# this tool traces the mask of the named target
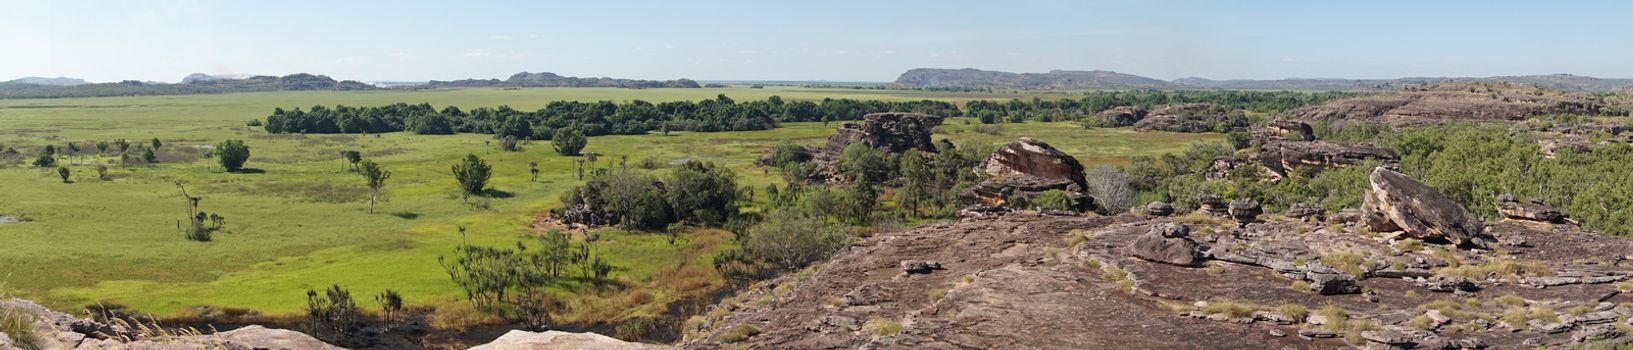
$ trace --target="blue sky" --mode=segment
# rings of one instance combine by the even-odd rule
[[[71,76],[96,81],[138,80],[175,81],[190,73],[279,75],[306,72],[367,81],[481,78],[502,78],[519,71],[648,79],[889,81],[911,67],[972,68],[1026,72],[1103,69],[1167,79],[1194,76],[1222,79],[1258,79],[1296,77],[1388,78],[1410,76],[1475,76],[1568,73],[1606,77],[1633,77],[1633,1],[569,1],[68,1],[0,0],[0,80],[24,76]]]

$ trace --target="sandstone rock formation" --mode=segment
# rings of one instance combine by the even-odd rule
[[[1366,194],[1364,208],[1372,231],[1379,232],[1402,231],[1406,236],[1424,239],[1443,239],[1461,246],[1485,247],[1488,240],[1482,232],[1484,222],[1438,191],[1400,173],[1379,166],[1369,176],[1371,188]]]
[[[886,113],[873,113],[865,115],[861,124],[845,123],[835,133],[829,137],[825,145],[813,152],[816,159],[826,161],[838,160],[845,147],[856,142],[892,153],[900,153],[914,148],[928,152],[935,152],[936,148],[931,138],[933,128],[940,125],[943,121],[942,117],[928,114],[890,112]]]
[[[1545,114],[1598,114],[1601,107],[1592,96],[1516,85],[1455,83],[1447,83],[1418,88],[1410,88],[1399,93],[1336,99],[1322,104],[1295,108],[1282,113],[1282,117],[1307,121],[1354,122],[1371,122],[1394,126],[1437,124],[1456,121],[1473,122],[1509,122]]]
[[[1522,202],[1512,194],[1504,194],[1498,198],[1496,205],[1499,212],[1509,219],[1555,223],[1562,223],[1566,222],[1566,216],[1556,209],[1545,204],[1539,199],[1533,199],[1528,202]]]
[[[534,332],[518,330],[511,330],[492,342],[471,348],[471,350],[648,350],[671,349],[673,347],[624,341],[594,333],[574,333],[558,331]]]
[[[1144,206],[1143,213],[1149,216],[1168,216],[1174,214],[1175,208],[1169,203],[1157,201],[1153,201]]]
[[[1130,255],[1146,260],[1170,264],[1178,266],[1193,267],[1199,266],[1205,259],[1203,246],[1189,238],[1190,228],[1182,224],[1174,223],[1164,223],[1151,226],[1149,231],[1135,239],[1128,248]]]
[[[1248,223],[1252,223],[1258,221],[1258,216],[1264,212],[1261,203],[1249,198],[1239,198],[1231,202],[1228,206],[1228,215],[1237,223],[1238,227],[1245,227]]]
[[[1283,214],[1291,218],[1297,219],[1306,222],[1318,222],[1323,220],[1326,213],[1326,208],[1316,204],[1305,202],[1300,202],[1290,206]]]
[[[1133,125],[1136,131],[1202,132],[1214,131],[1215,125],[1228,119],[1225,114],[1214,109],[1212,105],[1204,103],[1185,103],[1166,106],[1152,111],[1144,118]]]
[[[1273,140],[1306,141],[1315,141],[1314,128],[1307,123],[1301,121],[1289,119],[1276,119],[1268,122],[1263,126],[1254,130],[1255,137],[1260,140],[1266,142]]]
[[[1278,178],[1285,177],[1289,172],[1298,167],[1339,168],[1357,165],[1369,160],[1377,161],[1386,166],[1393,167],[1399,162],[1399,156],[1393,151],[1385,148],[1368,145],[1318,141],[1269,141],[1260,146],[1249,158]]]
[[[1096,116],[1104,126],[1120,127],[1131,126],[1143,119],[1147,116],[1148,111],[1142,108],[1130,106],[1121,106],[1099,112]]]
[[[962,192],[960,196],[991,206],[1003,206],[1014,196],[1030,197],[1047,190],[1063,190],[1077,202],[1080,210],[1092,208],[1093,200],[1085,194],[1087,187],[1083,166],[1073,157],[1056,149],[1043,141],[1027,137],[1023,137],[996,150],[977,167],[977,171],[987,176],[987,180]]]
[[[1167,218],[1051,216],[1013,213],[937,224],[865,237],[827,263],[798,276],[787,276],[753,286],[692,323],[682,347],[694,349],[766,348],[881,349],[914,348],[993,348],[1016,349],[1101,348],[1174,349],[1259,348],[1577,348],[1596,340],[1625,342],[1633,338],[1605,328],[1633,315],[1633,297],[1619,292],[1616,282],[1633,279],[1633,241],[1584,231],[1574,226],[1499,222],[1489,229],[1505,246],[1501,251],[1415,249],[1402,247],[1347,225],[1313,225],[1274,217],[1240,228],[1197,224],[1186,237],[1202,246],[1203,269],[1128,257],[1138,242],[1175,230]],[[901,261],[942,261],[945,269],[926,274],[902,274]],[[1505,323],[1503,315],[1517,309],[1536,313],[1536,322]],[[1339,308],[1341,315],[1317,310]],[[1438,301],[1455,300],[1455,309]]]
[[[0,306],[38,317],[34,327],[38,346],[43,349],[86,349],[157,350],[223,349],[312,350],[342,349],[302,333],[288,330],[266,328],[261,326],[249,326],[223,332],[199,335],[147,336],[135,330],[90,319],[82,319],[51,310],[27,300],[15,299],[0,302]],[[0,338],[13,341],[8,335],[0,332]],[[10,349],[1,345],[0,349]]]
[[[1198,196],[1197,200],[1199,204],[1198,211],[1210,215],[1223,217],[1229,215],[1229,209],[1227,204],[1222,197],[1216,194],[1205,193]]]

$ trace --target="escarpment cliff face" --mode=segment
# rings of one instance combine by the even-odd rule
[[[1366,122],[1397,126],[1440,124],[1451,122],[1509,122],[1546,114],[1598,114],[1602,106],[1588,95],[1514,85],[1448,83],[1407,89],[1398,93],[1336,99],[1322,104],[1295,108],[1282,113],[1283,117],[1307,121],[1348,122]]]
[[[1617,284],[1633,277],[1633,242],[1542,221],[1505,221],[1487,226],[1460,207],[1435,200],[1438,192],[1400,174],[1381,168],[1374,173],[1367,213],[1399,228],[1380,232],[1351,207],[1327,217],[1326,210],[1305,203],[1281,215],[1261,215],[1245,198],[1216,198],[1232,218],[1191,212],[1180,217],[1127,214],[1114,217],[1002,213],[881,233],[859,240],[826,263],[751,287],[688,323],[682,347],[696,349],[763,348],[835,349],[1090,348],[1157,349],[1369,348],[1388,349],[1571,348],[1594,342],[1633,340],[1624,330],[1633,305]]]

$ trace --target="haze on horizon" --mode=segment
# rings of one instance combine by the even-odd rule
[[[410,1],[76,1],[0,0],[0,45],[9,53],[0,57],[0,81],[26,76],[83,78],[95,82],[133,80],[176,82],[189,73],[278,75],[303,72],[364,81],[398,81],[502,78],[520,71],[641,79],[888,81],[907,69],[926,67],[1041,72],[1053,69],[1115,71],[1158,78],[1271,79],[1294,77],[1369,78],[1518,75],[1564,73],[1604,77],[1633,77],[1632,1],[1374,1],[1349,3],[1288,1],[1234,2],[1199,1],[832,1],[805,3],[746,1],[677,2],[655,1],[535,2],[530,1],[454,2]]]

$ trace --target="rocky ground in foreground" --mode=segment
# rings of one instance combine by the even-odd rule
[[[1307,207],[1264,216],[1248,205],[1208,208],[1170,217],[1171,209],[1109,217],[1004,213],[969,218],[867,237],[825,264],[756,286],[691,323],[685,348],[712,349],[755,348],[903,348],[926,349],[1003,348],[1467,348],[1565,347],[1630,340],[1633,299],[1626,295],[1633,242],[1581,230],[1568,222],[1528,220],[1516,210],[1516,219],[1468,228],[1462,208],[1424,207],[1419,199],[1394,199],[1383,193],[1365,210],[1327,214]],[[1409,187],[1388,176],[1375,176],[1375,192],[1400,192]],[[1386,225],[1396,226],[1396,232],[1374,233]]]

